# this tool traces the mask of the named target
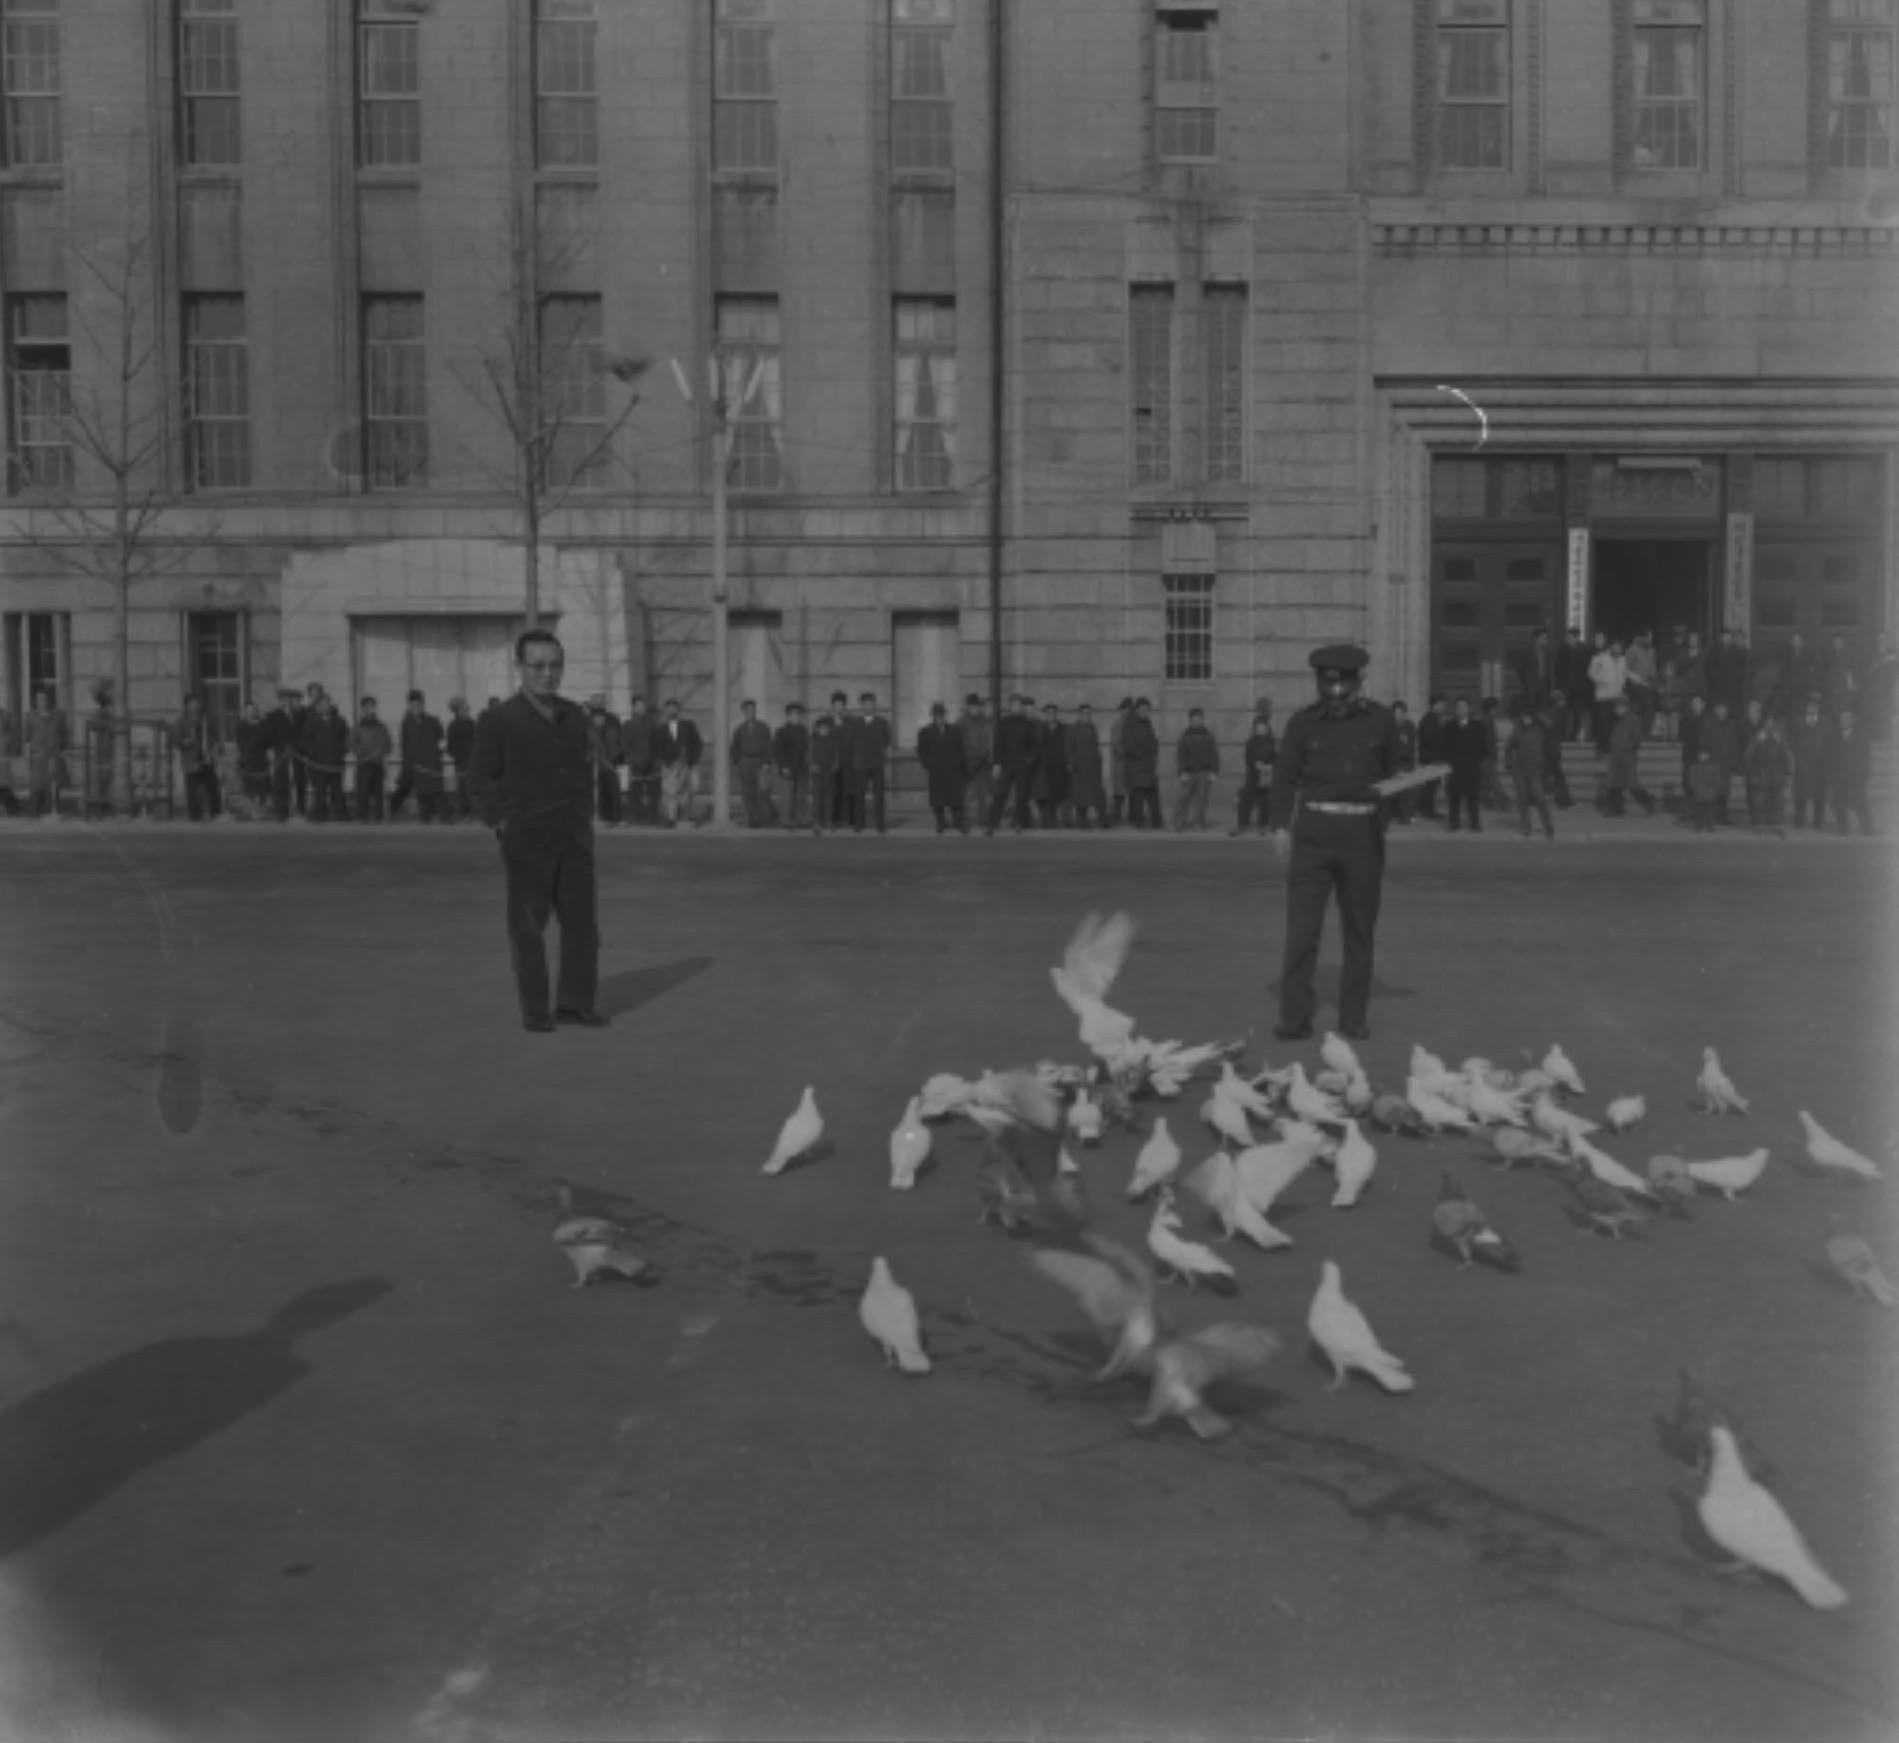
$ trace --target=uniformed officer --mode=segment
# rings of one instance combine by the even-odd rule
[[[1280,1019],[1274,1034],[1289,1041],[1313,1034],[1315,972],[1328,896],[1336,889],[1343,937],[1343,960],[1338,1001],[1340,1030],[1349,1037],[1365,1039],[1385,850],[1385,817],[1373,783],[1399,772],[1401,745],[1393,714],[1359,695],[1368,653],[1358,646],[1335,644],[1318,649],[1309,658],[1317,674],[1320,701],[1294,715],[1287,727],[1272,774],[1270,817],[1275,852],[1282,860],[1290,853]]]

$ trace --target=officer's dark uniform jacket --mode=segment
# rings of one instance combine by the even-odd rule
[[[580,843],[591,843],[595,791],[591,738],[587,717],[578,706],[559,698],[553,699],[551,722],[519,691],[499,707],[485,711],[477,721],[471,771],[472,796],[482,820],[492,829],[506,821],[511,835],[518,826],[535,836],[557,842],[565,832]]]
[[[1384,707],[1358,696],[1329,712],[1327,703],[1317,703],[1298,711],[1287,725],[1273,769],[1269,820],[1274,831],[1290,828],[1296,799],[1309,804],[1317,802],[1376,806],[1380,798],[1371,784],[1398,772],[1402,765],[1402,748],[1394,715]]]

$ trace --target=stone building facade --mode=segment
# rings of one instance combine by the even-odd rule
[[[113,661],[113,590],[69,560],[76,508],[105,501],[106,469],[62,432],[61,409],[126,409],[153,484],[152,573],[131,592],[132,706],[165,714],[194,686],[227,716],[243,694],[318,680],[339,697],[499,693],[526,598],[519,413],[553,443],[539,566],[541,609],[569,645],[573,691],[669,696],[710,715],[713,454],[728,452],[730,691],[765,707],[873,688],[912,732],[933,701],[1000,684],[1067,704],[1149,694],[1167,732],[1200,705],[1233,743],[1258,695],[1302,701],[1308,650],[1341,635],[1369,640],[1379,694],[1495,690],[1532,626],[1744,625],[1754,636],[1864,634],[1893,622],[1899,180],[1891,142],[1896,0],[1226,0],[1,0],[7,68],[0,197],[9,462],[0,525],[5,711],[47,683],[75,710]],[[122,306],[138,311],[145,369],[115,344]]]

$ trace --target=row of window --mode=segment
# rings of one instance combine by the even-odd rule
[[[1511,166],[1514,0],[1432,0],[1429,152],[1441,169],[1506,170]],[[1695,171],[1706,162],[1709,0],[1628,0],[1625,81],[1629,167],[1637,171]],[[1899,0],[1826,0],[1820,42],[1826,164],[1837,169],[1892,168],[1895,61],[1899,59]],[[888,0],[890,163],[896,173],[944,173],[952,168],[954,0]],[[779,168],[774,0],[713,0],[713,164],[722,173],[771,174]],[[597,0],[532,0],[534,138],[541,168],[585,170],[598,164]],[[422,163],[420,22],[406,0],[358,0],[356,30],[357,149],[363,167],[401,169]],[[1161,162],[1207,162],[1219,156],[1220,14],[1216,5],[1155,0],[1153,146]],[[233,166],[242,160],[237,0],[177,0],[178,147],[187,166]],[[0,164],[55,165],[60,161],[60,0],[0,0]]]

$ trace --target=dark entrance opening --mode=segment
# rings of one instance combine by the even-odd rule
[[[1654,632],[1657,646],[1664,646],[1675,626],[1699,632],[1706,644],[1715,633],[1713,589],[1710,578],[1712,542],[1706,538],[1674,539],[1600,539],[1595,550],[1591,618],[1592,628],[1625,643],[1644,628]]]

